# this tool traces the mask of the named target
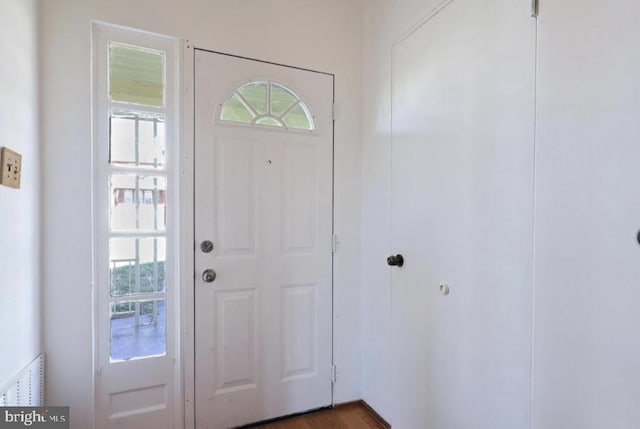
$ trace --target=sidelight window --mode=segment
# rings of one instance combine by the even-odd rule
[[[101,23],[92,23],[92,153],[93,297],[96,403],[104,404],[96,408],[96,426],[105,427],[115,424],[128,428],[145,420],[150,428],[174,421],[178,386],[175,382],[181,369],[178,339],[180,267],[177,256],[177,220],[179,213],[176,192],[178,181],[178,123],[179,41],[174,38]],[[69,307],[69,317],[73,317],[73,309]]]
[[[110,362],[165,355],[167,350],[167,234],[166,207],[173,202],[167,199],[167,185],[168,181],[165,128],[169,116],[166,106],[166,52],[111,41],[108,46],[108,92],[107,101],[108,125],[108,159],[105,172],[108,176],[109,220],[104,240],[108,245],[108,261],[102,261],[109,264],[109,293],[103,305],[108,306],[110,337]]]

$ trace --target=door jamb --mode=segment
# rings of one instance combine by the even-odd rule
[[[180,162],[179,185],[179,218],[180,250],[179,254],[180,270],[181,324],[179,336],[183,353],[182,358],[181,378],[184,419],[184,429],[195,428],[195,321],[194,288],[195,284],[194,271],[195,264],[194,207],[194,182],[195,178],[194,159],[195,138],[194,123],[195,118],[194,105],[194,66],[195,58],[193,44],[188,40],[183,40],[182,77],[182,86],[181,90],[182,98],[181,108],[182,130],[178,147]]]

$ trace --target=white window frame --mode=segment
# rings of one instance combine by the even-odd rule
[[[309,134],[318,134],[317,118],[313,113],[306,100],[300,94],[300,92],[276,80],[265,78],[254,78],[252,79],[243,81],[235,85],[232,90],[228,91],[224,99],[220,102],[219,107],[216,112],[216,122],[221,125],[239,126],[264,129],[273,131]],[[267,113],[263,114],[259,114],[250,103],[239,91],[244,87],[255,83],[266,83],[268,88],[267,93]],[[221,116],[225,105],[233,95],[237,95],[240,101],[245,107],[255,117],[249,122],[235,121],[222,119]],[[280,115],[274,115],[271,111],[271,86],[277,86],[292,94],[296,100]],[[296,128],[288,127],[283,120],[286,115],[298,105],[303,109],[311,125],[311,129]],[[282,124],[281,126],[261,125],[257,124],[256,121],[263,118],[271,118]]]
[[[184,428],[183,385],[181,349],[181,278],[184,274],[180,261],[181,235],[180,209],[184,198],[178,190],[180,186],[180,110],[181,42],[175,38],[103,23],[93,22],[92,27],[92,141],[93,160],[92,181],[93,263],[94,364],[95,420],[97,429],[105,428],[110,415],[108,401],[110,381],[105,378],[126,377],[129,372],[139,379],[141,389],[158,384],[158,377],[166,377],[166,404],[172,419],[163,422],[167,427]],[[166,327],[166,355],[116,362],[110,362],[110,330],[109,303],[110,299],[109,238],[114,236],[109,229],[109,214],[110,206],[109,175],[114,172],[124,170],[134,173],[156,174],[167,177],[166,204],[166,276],[167,286],[165,296],[167,308]],[[165,52],[166,69],[165,86],[165,108],[160,108],[109,101],[108,86],[108,47],[110,42],[126,44]],[[164,171],[157,172],[147,168],[122,168],[109,166],[109,110],[114,107],[121,107],[133,110],[161,113],[165,115],[166,166]],[[139,233],[137,237],[145,237],[145,233]]]

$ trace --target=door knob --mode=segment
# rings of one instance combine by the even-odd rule
[[[214,270],[212,269],[206,269],[202,274],[202,278],[204,282],[210,283],[214,281],[216,278],[216,274]]]
[[[398,255],[392,255],[387,258],[387,264],[390,266],[395,266],[402,267],[404,263],[404,260],[402,255],[400,254],[396,254]]]

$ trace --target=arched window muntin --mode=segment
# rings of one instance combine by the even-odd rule
[[[303,97],[296,91],[289,86],[273,80],[265,79],[252,79],[235,86],[219,105],[219,109],[216,115],[216,120],[221,124],[264,128],[276,131],[314,133],[317,128],[315,118]],[[262,87],[265,95],[260,94],[258,98],[254,95],[260,92]],[[289,102],[285,106],[281,103],[289,97]],[[239,104],[242,108],[238,109]],[[274,88],[276,93],[274,97]]]

